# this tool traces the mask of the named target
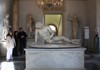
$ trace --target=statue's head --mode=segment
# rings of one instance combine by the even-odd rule
[[[32,18],[32,14],[28,14],[28,18]]]
[[[6,14],[5,18],[9,18],[9,14]]]
[[[73,19],[77,19],[77,15],[75,13],[73,16]]]
[[[22,26],[21,28],[20,26],[19,31],[21,31],[22,33],[23,29]]]
[[[37,29],[40,28],[44,27],[44,24],[40,22],[36,22],[36,27]]]
[[[9,34],[12,35],[13,34],[10,30]]]

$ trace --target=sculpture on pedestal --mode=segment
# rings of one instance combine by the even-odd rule
[[[32,18],[32,14],[28,14],[27,17],[27,28],[28,32],[27,30],[28,34],[28,38],[33,38],[35,29],[35,22],[33,16]]]
[[[38,22],[36,24],[36,29],[35,38],[35,42],[39,41],[38,40],[38,38],[40,35],[42,39],[43,37],[44,42],[51,43],[58,43],[64,41],[67,43],[76,44],[74,42],[67,38],[63,36],[53,36],[55,35],[53,30],[48,26],[44,26],[42,23]]]
[[[9,19],[9,14],[6,14],[4,18],[3,25],[3,30],[2,37],[3,35],[2,40],[5,40],[6,38],[7,33],[8,35],[9,29],[11,26],[9,25],[9,21],[8,17]]]
[[[79,21],[76,14],[74,14],[71,21],[72,21],[72,39],[77,39],[78,27]]]
[[[72,19],[70,20],[72,23],[72,41],[77,44],[81,44],[81,41],[82,40],[78,39],[77,35],[78,37],[78,31],[79,25],[79,21],[76,14],[75,13],[72,17]]]

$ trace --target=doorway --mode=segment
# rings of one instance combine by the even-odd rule
[[[51,26],[50,27],[53,31],[54,29],[55,35],[60,36],[62,36],[62,14],[45,14],[45,25]]]

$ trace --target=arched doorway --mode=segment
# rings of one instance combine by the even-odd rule
[[[56,25],[51,23],[52,24],[47,25],[55,32],[55,35],[58,35],[58,31]]]
[[[56,29],[56,35],[61,36],[62,36],[62,14],[45,14],[45,20],[44,18],[45,22],[45,25],[51,25],[49,26]]]

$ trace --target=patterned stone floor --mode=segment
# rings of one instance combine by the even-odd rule
[[[25,58],[23,54],[22,56],[14,57],[14,60],[9,62],[6,62],[5,57],[0,57],[0,70],[24,70],[25,68]],[[98,55],[85,55],[85,66],[86,70],[100,70],[100,56]]]
[[[24,70],[25,68],[25,60],[24,56],[17,56],[19,57],[14,57],[14,60],[12,61],[7,62],[5,59],[5,57],[1,57],[0,60],[0,70]]]
[[[86,55],[85,58],[85,66],[86,70],[100,70],[100,55],[93,54],[95,55],[92,54],[90,55]]]

